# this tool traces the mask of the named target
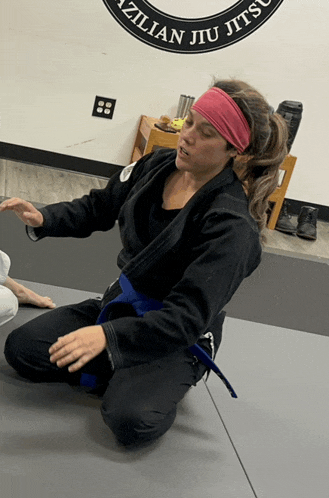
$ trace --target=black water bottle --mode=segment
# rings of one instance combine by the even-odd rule
[[[287,144],[288,148],[288,153],[291,148],[299,127],[301,121],[303,109],[303,106],[302,102],[285,100],[279,104],[278,108],[276,112],[282,116],[286,120],[288,127],[289,135]]]

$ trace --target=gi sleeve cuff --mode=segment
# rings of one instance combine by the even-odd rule
[[[42,227],[39,228],[39,227],[36,228],[26,225],[26,232],[29,238],[33,241],[37,241],[44,237],[40,234],[42,234]]]
[[[114,372],[114,365],[112,357],[112,354],[109,347],[106,348],[108,354],[108,358],[111,364],[111,367]]]
[[[107,351],[109,355],[110,362],[111,362],[113,370],[123,367],[123,359],[119,349],[118,344],[117,337],[112,323],[110,321],[101,324],[103,328],[107,339]]]

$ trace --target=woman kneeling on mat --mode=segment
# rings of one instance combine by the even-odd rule
[[[180,134],[177,150],[162,149],[143,157],[112,176],[104,189],[94,190],[80,199],[50,205],[38,210],[22,199],[11,199],[2,203],[0,211],[13,210],[26,225],[29,237],[36,241],[46,237],[88,237],[93,231],[108,231],[118,220],[123,247],[117,258],[122,276],[106,290],[102,300],[90,299],[81,303],[57,308],[16,329],[8,336],[5,347],[5,356],[9,364],[22,376],[38,382],[67,382],[71,384],[89,385],[102,395],[101,413],[105,422],[121,444],[127,445],[154,440],[164,434],[174,422],[177,404],[191,387],[197,383],[209,369],[220,344],[225,314],[223,310],[245,277],[249,276],[260,264],[262,249],[262,232],[267,220],[268,198],[277,186],[278,170],[287,152],[287,127],[283,117],[271,111],[271,107],[257,91],[243,82],[233,80],[217,81],[192,107]],[[234,391],[222,375],[232,395]],[[200,351],[211,361],[204,360]]]

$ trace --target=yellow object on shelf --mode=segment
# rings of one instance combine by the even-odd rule
[[[181,130],[186,119],[187,118],[181,119],[183,118],[176,118],[172,120],[170,124],[171,128],[175,129],[177,131],[181,131]]]

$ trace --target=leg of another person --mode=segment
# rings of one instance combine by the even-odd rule
[[[119,443],[129,446],[152,441],[163,435],[171,426],[175,420],[177,403],[182,399],[191,386],[196,384],[202,377],[207,368],[195,358],[187,349],[147,364],[115,371],[113,376],[103,397],[101,412],[105,422],[115,435]]]
[[[11,332],[7,338],[4,352],[7,362],[22,376],[36,382],[67,382],[71,384],[78,384],[81,376],[81,371],[73,373],[68,372],[68,366],[61,368],[50,362],[49,348],[60,337],[85,326],[94,325],[100,312],[100,300],[89,299],[81,303],[57,308],[41,315]],[[89,374],[112,377],[111,367],[106,350],[84,366],[82,371]]]

